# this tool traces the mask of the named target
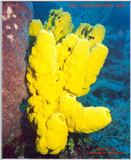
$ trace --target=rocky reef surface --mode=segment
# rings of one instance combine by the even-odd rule
[[[2,141],[3,139],[3,145],[7,143],[17,137],[21,134],[21,124],[20,126],[21,115],[20,111],[19,106],[23,99],[24,98],[26,98],[27,94],[25,82],[26,60],[25,62],[26,53],[28,46],[29,39],[28,32],[28,26],[30,23],[33,17],[33,10],[32,3],[28,2],[3,2],[2,5],[2,59],[2,102],[3,106],[2,107],[3,115],[2,119],[3,129],[2,135],[3,133]]]

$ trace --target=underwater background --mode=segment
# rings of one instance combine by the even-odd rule
[[[86,95],[78,98],[79,101],[84,105],[100,106],[104,106],[108,107],[111,111],[112,117],[112,123],[101,131],[87,135],[88,134],[76,134],[70,135],[67,147],[63,152],[58,155],[54,156],[43,156],[37,153],[31,148],[35,147],[32,145],[34,137],[31,135],[32,138],[27,137],[27,144],[23,144],[16,147],[15,155],[18,159],[19,157],[30,158],[101,158],[111,158],[113,159],[118,158],[122,159],[125,158],[129,158],[130,154],[130,88],[130,2],[80,2],[33,2],[34,14],[34,19],[40,19],[43,23],[47,20],[50,10],[53,9],[63,8],[64,11],[68,11],[71,15],[74,26],[77,28],[80,23],[89,23],[92,25],[99,23],[104,25],[106,29],[106,34],[103,42],[109,49],[109,53],[105,63],[97,79],[96,83],[91,86],[90,92]],[[98,151],[104,151],[104,153],[93,154]],[[8,151],[4,152],[4,157],[8,157],[6,152]],[[22,123],[28,125],[24,120]],[[23,110],[20,111],[24,114]],[[22,105],[26,104],[26,101]],[[26,149],[26,152],[22,151]],[[111,155],[111,151],[113,152]]]

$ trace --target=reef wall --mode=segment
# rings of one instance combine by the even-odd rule
[[[2,106],[3,104],[2,109],[3,113],[2,120],[3,129],[2,133],[3,137],[3,144],[7,143],[15,138],[21,134],[21,127],[20,123],[21,115],[19,108],[19,106],[23,99],[27,97],[27,93],[25,83],[25,78],[26,60],[25,62],[26,53],[28,46],[29,39],[28,32],[28,26],[30,23],[33,17],[33,8],[32,3],[28,2],[3,2],[2,5]]]

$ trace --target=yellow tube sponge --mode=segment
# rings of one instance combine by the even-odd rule
[[[45,30],[41,30],[37,36],[37,40],[35,45],[32,49],[32,52],[29,58],[29,63],[26,76],[27,78],[27,83],[30,91],[32,95],[28,100],[28,102],[30,106],[27,110],[28,117],[31,123],[32,122],[35,126],[37,135],[36,142],[36,150],[43,154],[47,154],[49,152],[53,154],[57,154],[59,152],[63,149],[64,149],[67,142],[68,130],[65,120],[64,116],[60,113],[53,113],[57,111],[58,105],[58,100],[57,100],[60,95],[59,88],[60,88],[57,82],[57,60],[56,51],[55,40],[54,35],[50,32]]]
[[[73,26],[71,18],[71,15],[67,12],[65,12],[61,9],[57,9],[59,10],[51,10],[48,21],[47,22],[45,26],[45,29],[52,31],[53,35],[54,34],[56,41],[59,41],[60,40],[73,30]]]
[[[48,148],[50,148],[50,150],[53,150],[49,153],[52,154],[57,154],[62,150],[65,148],[67,141],[68,133],[68,129],[65,119],[64,115],[60,113],[54,113],[54,115],[53,113],[51,117],[47,122],[47,129],[48,127],[47,136],[47,141],[48,139],[47,144]]]
[[[100,24],[96,24],[95,26],[91,26],[90,24],[85,23],[81,23],[79,27],[77,29],[75,33],[81,38],[85,38],[89,40],[90,41],[90,45],[93,46],[98,43],[101,43],[103,41],[105,34],[105,28],[104,26]]]
[[[95,132],[103,128],[108,125],[111,121],[111,117],[109,109],[108,109],[104,107],[83,107],[81,103],[77,102],[75,97],[68,95],[70,94],[65,93],[61,98],[59,105],[59,112],[61,112],[65,117],[67,122],[68,128],[70,132],[77,132],[90,133]]]
[[[71,33],[74,27],[73,26],[71,16],[69,12],[65,12],[61,9],[52,9],[50,12],[48,20],[43,26],[42,22],[38,19],[38,20],[36,19],[32,20],[32,21],[29,27],[29,34],[32,36],[37,36],[41,29],[45,29],[50,31],[54,34],[56,42],[59,41],[63,40],[61,39],[63,38],[69,33]]]
[[[93,27],[93,26],[87,23],[81,23],[79,27],[77,29],[75,33],[81,38],[87,38],[88,34],[92,31]]]
[[[93,46],[98,43],[101,43],[103,41],[105,34],[105,27],[103,25],[99,24],[98,24],[94,26],[92,30],[88,35],[89,36],[87,36],[90,42],[91,46]]]
[[[87,72],[85,79],[85,88],[84,88],[87,94],[90,89],[90,86],[96,81],[97,77],[97,76],[99,73],[101,69],[102,68],[108,53],[108,48],[104,45],[100,43],[97,43],[91,50],[91,51],[88,62],[87,63],[86,74]]]
[[[51,117],[51,118],[48,119],[46,123],[46,128],[45,135],[42,135],[41,138],[37,138],[37,146],[36,144],[37,151],[38,151],[43,154],[43,153],[45,154],[49,153],[50,154],[57,154],[62,150],[65,148],[67,141],[68,133],[68,129],[66,124],[65,117],[60,113],[53,113]]]
[[[54,26],[54,22],[56,17],[63,12],[62,8],[58,9],[54,9],[50,10],[49,15],[49,17],[47,23],[46,21],[44,25],[46,29],[49,29],[53,27]]]
[[[52,33],[47,31],[43,29],[43,31],[42,29],[37,37],[37,40],[35,45],[32,49],[32,53],[29,58],[29,71],[26,76],[29,84],[30,92],[37,92],[32,94],[38,94],[42,96],[44,100],[48,101],[48,102],[56,100],[57,96],[59,92],[59,87],[57,81],[56,83],[57,77],[57,57],[56,52],[55,39]],[[35,88],[35,91],[32,90]],[[45,76],[40,76],[43,75]],[[31,88],[30,86],[31,83]],[[44,42],[44,46],[43,44]],[[33,84],[33,88],[32,86]],[[49,91],[50,89],[50,93]]]
[[[40,30],[43,29],[43,25],[42,22],[38,19],[39,20],[36,19],[32,20],[32,21],[29,27],[29,34],[32,36],[37,36]]]
[[[108,53],[108,48],[101,43],[104,37],[105,31],[104,26],[98,24],[93,27],[89,24],[81,24],[75,33],[71,33],[73,28],[70,15],[68,12],[64,12],[61,8],[57,10],[51,10],[49,18],[43,27],[42,23],[38,20],[33,20],[30,26],[29,31],[30,35],[36,36],[36,41],[31,51],[28,62],[26,78],[27,80],[27,84],[30,94],[28,101],[29,106],[27,109],[28,118],[32,125],[36,131],[36,150],[42,154],[57,154],[65,148],[68,136],[68,132],[77,132],[90,133],[95,132],[107,126],[112,120],[110,112],[106,107],[84,107],[81,103],[77,101],[77,97],[88,93],[91,85],[95,82],[98,75],[104,63]],[[95,37],[90,40],[89,36]]]
[[[79,39],[76,43],[73,49],[71,54],[67,59],[64,65],[64,69],[63,70],[66,75],[67,73],[67,79],[66,83],[64,87],[64,89],[75,95],[82,95],[83,91],[83,89],[85,86],[85,78],[87,74],[86,71],[87,66],[86,66],[90,52],[90,44],[88,40],[84,39]],[[75,63],[76,62],[78,63]]]
[[[92,48],[91,49],[90,42],[86,39],[82,39],[78,38],[78,36],[74,34],[69,34],[61,43],[57,45],[58,55],[58,60],[60,72],[60,83],[62,83],[64,87],[64,89],[73,94],[77,96],[80,96],[85,94],[89,91],[90,87],[90,85],[94,83],[103,65],[108,53],[108,48],[102,44],[98,43]]]

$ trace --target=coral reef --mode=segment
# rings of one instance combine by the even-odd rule
[[[111,117],[109,109],[105,107],[84,107],[81,103],[76,100],[76,98],[85,94],[89,92],[91,85],[95,82],[98,75],[105,61],[106,57],[108,53],[108,49],[105,45],[101,44],[105,34],[105,30],[104,26],[99,24],[92,26],[89,24],[80,24],[77,30],[73,33],[73,27],[70,14],[59,9],[60,10],[51,10],[48,21],[42,26],[41,20],[33,20],[29,28],[29,32],[32,36],[36,36],[36,43],[32,49],[28,64],[26,77],[27,79],[27,84],[30,92],[30,96],[28,100],[29,106],[27,110],[28,117],[33,126],[36,130],[36,150],[42,154],[57,154],[65,148],[67,142],[68,132],[79,132],[90,133],[95,132],[103,128],[108,125],[111,121]]]
[[[25,77],[26,65],[25,61],[26,51],[28,47],[28,26],[31,21],[33,17],[33,10],[32,5],[31,3],[23,2],[3,2],[2,5],[2,58],[3,56],[2,63],[2,82],[3,80],[2,87],[2,109],[3,113],[2,118],[3,130],[2,134],[3,136],[2,141],[3,139],[3,146],[6,142],[7,143],[15,138],[21,134],[21,126],[20,122],[21,118],[21,114],[19,108],[20,103],[21,103],[23,98],[26,98],[27,93],[26,88],[25,81]]]
[[[87,95],[87,99],[89,99],[88,103],[91,103],[93,100],[93,104],[100,104],[100,105],[104,104],[108,104],[108,107],[111,109],[112,113],[113,121],[111,125],[107,128],[106,128],[104,133],[100,132],[98,137],[95,133],[92,137],[96,141],[96,145],[97,143],[103,147],[112,147],[123,153],[122,155],[114,155],[112,156],[116,158],[129,157],[130,149],[129,132],[128,132],[130,128],[130,102],[129,98],[130,90],[129,85],[130,87],[130,61],[129,56],[130,58],[130,46],[129,48],[130,43],[129,41],[130,35],[129,30],[121,30],[116,32],[115,30],[116,29],[111,26],[107,26],[107,35],[105,39],[105,44],[106,44],[111,47],[110,48],[110,53],[107,62],[106,60],[105,68],[103,68],[101,75],[94,87],[93,86],[89,95]],[[101,93],[102,94],[98,94],[98,89]],[[107,71],[111,73],[112,74],[107,74]],[[122,48],[119,46],[123,46]],[[87,104],[86,102],[83,104]],[[115,49],[118,48],[117,50]]]

